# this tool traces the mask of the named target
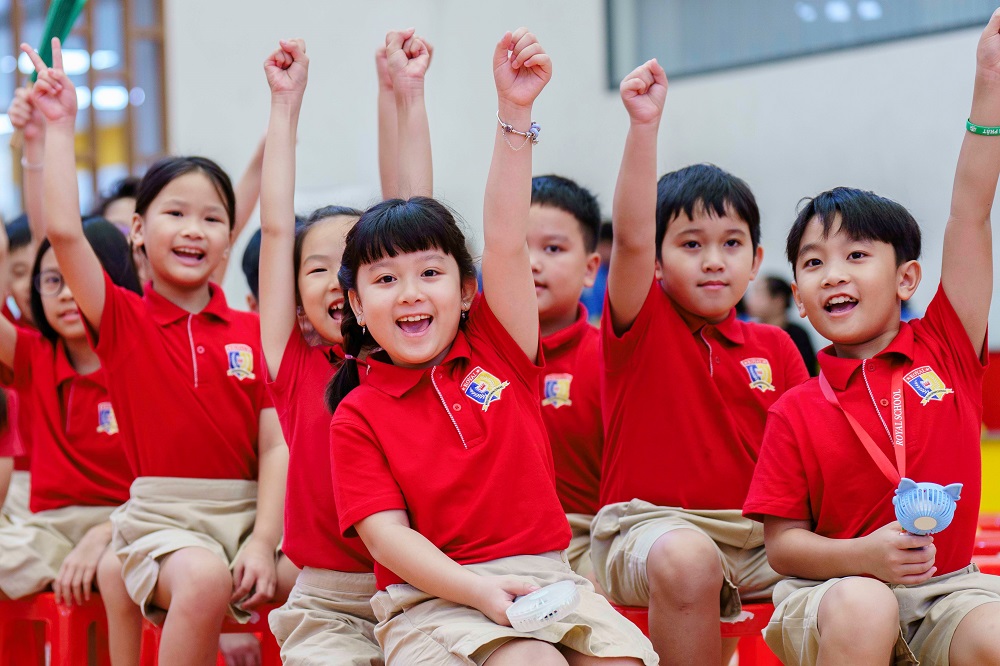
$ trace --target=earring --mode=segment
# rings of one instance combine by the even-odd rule
[[[366,328],[363,324],[362,326],[363,338],[366,334]]]

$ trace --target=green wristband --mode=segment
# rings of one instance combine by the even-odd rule
[[[993,127],[976,125],[969,120],[967,120],[967,131],[974,134],[986,136],[1000,136],[1000,127]]]

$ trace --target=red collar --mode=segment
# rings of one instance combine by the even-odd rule
[[[817,357],[821,370],[833,388],[840,391],[846,390],[849,382],[853,375],[863,363],[863,359],[843,358],[836,356],[833,344],[819,351]],[[886,348],[876,354],[873,358],[881,358],[891,354],[903,357],[908,360],[913,360],[914,344],[914,335],[912,327],[906,322],[901,322],[899,331]],[[891,362],[892,358],[887,358],[886,362]]]
[[[577,318],[572,324],[543,338],[541,342],[544,355],[547,357],[564,347],[570,344],[576,344],[592,327],[588,320],[588,312],[585,306],[580,303]]]
[[[153,283],[149,282],[145,285],[143,299],[150,314],[157,325],[164,326],[180,320],[192,314],[168,300],[153,289]],[[210,315],[225,322],[230,322],[231,312],[228,306],[222,289],[214,283],[209,283],[210,301],[203,310],[196,314],[205,314]]]
[[[736,310],[734,307],[724,320],[715,324],[705,322],[700,325],[696,325],[692,326],[680,313],[677,306],[673,300],[667,297],[676,314],[685,322],[692,333],[697,333],[702,330],[706,335],[711,335],[712,331],[717,331],[719,335],[734,344],[742,346],[745,342],[745,337],[743,328],[744,324],[738,319]]]
[[[366,382],[382,392],[397,398],[402,396],[417,385],[423,377],[431,371],[434,367],[417,369],[400,367],[379,358],[387,358],[386,352],[379,350],[367,358]],[[454,340],[445,358],[439,365],[444,366],[452,362],[464,359],[471,359],[471,348],[464,332],[460,331]]]

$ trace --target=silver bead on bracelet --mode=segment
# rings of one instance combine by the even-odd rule
[[[518,151],[525,147],[529,142],[534,145],[539,143],[539,134],[541,130],[541,126],[536,122],[532,121],[527,132],[518,131],[511,125],[501,120],[498,109],[497,115],[497,119],[504,136],[505,141],[512,150]],[[509,134],[515,134],[524,137],[524,141],[516,148],[512,145],[509,139]]]

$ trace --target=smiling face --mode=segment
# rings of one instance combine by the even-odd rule
[[[9,252],[10,283],[9,288],[11,296],[21,313],[21,317],[28,322],[32,322],[30,299],[32,284],[31,272],[37,249],[35,243],[31,242]]]
[[[372,337],[387,352],[394,364],[403,367],[427,367],[439,363],[448,352],[458,332],[461,312],[467,310],[475,293],[475,278],[463,278],[454,257],[434,247],[426,251],[404,253],[359,266],[356,278],[357,289],[350,292],[351,305],[360,325],[366,326]]]
[[[693,219],[682,213],[668,224],[661,247],[661,255],[656,264],[656,277],[660,280],[664,290],[683,312],[697,320],[717,323],[725,319],[743,296],[750,281],[756,276],[763,254],[760,246],[754,251],[747,223],[729,213],[722,216],[707,213],[700,206],[695,209]]]
[[[341,329],[344,301],[344,297],[338,278],[347,233],[358,219],[350,216],[335,216],[315,222],[305,233],[301,248],[301,260],[298,268],[297,287],[305,317],[319,335],[329,344],[340,344],[343,340]]]
[[[598,254],[587,252],[580,223],[572,214],[553,206],[531,205],[529,212],[529,222],[527,239],[542,331],[546,335],[564,328],[576,320],[580,296],[584,288],[594,284],[600,258]]]
[[[210,179],[201,172],[195,171],[176,178],[164,187],[151,203],[143,216],[135,215],[132,230],[134,244],[144,246],[154,285],[160,292],[165,288],[186,291],[203,287],[228,250],[230,239],[230,221],[223,201]]]
[[[831,226],[829,234],[824,237],[822,223],[815,217],[806,227],[802,237],[795,270],[796,277],[793,292],[800,316],[807,317],[819,334],[833,342],[839,357],[868,358],[885,348],[899,331],[900,302],[911,297],[920,281],[920,265],[915,261],[908,261],[897,266],[895,250],[891,244],[879,241],[854,239],[842,232],[839,220]]]
[[[38,278],[41,285],[40,293],[42,306],[46,319],[54,331],[62,338],[68,340],[73,340],[85,338],[86,334],[84,323],[69,286],[63,282],[62,275],[52,249],[46,251],[41,260]],[[53,290],[61,286],[57,294],[48,294],[47,290]]]

